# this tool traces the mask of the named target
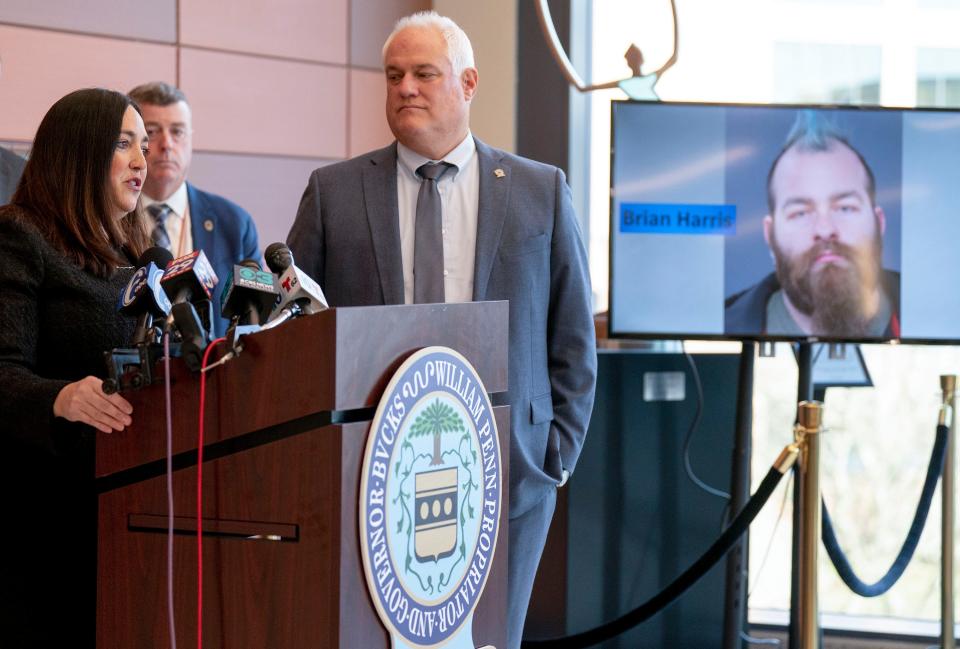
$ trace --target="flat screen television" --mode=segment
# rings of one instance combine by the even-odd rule
[[[612,104],[609,335],[616,337],[953,343],[960,342],[960,155],[960,111],[829,106],[752,105],[619,101]]]

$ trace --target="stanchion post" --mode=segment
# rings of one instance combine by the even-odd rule
[[[796,649],[801,646],[799,639],[800,585],[801,543],[803,523],[799,474],[801,469],[795,466],[794,471],[791,552],[791,579],[790,612],[788,635],[788,649]],[[797,346],[798,377],[797,402],[814,401],[813,362],[813,348],[811,342],[800,342]],[[799,413],[795,423],[799,423]]]
[[[954,560],[955,492],[954,482],[955,468],[955,442],[956,410],[955,405],[956,375],[942,375],[940,379],[942,394],[942,404],[939,424],[949,426],[942,476],[942,523],[941,538],[942,542],[941,559],[941,636],[943,649],[956,649],[954,629],[954,573],[953,564]]]
[[[818,597],[818,555],[821,531],[821,500],[819,474],[820,448],[820,435],[822,428],[823,403],[816,401],[801,401],[798,406],[798,422],[796,426],[796,438],[801,450],[798,480],[800,484],[801,528],[799,567],[799,598],[798,645],[800,649],[819,649],[820,643]]]
[[[742,345],[739,367],[734,445],[731,474],[730,521],[742,510],[750,498],[750,472],[754,373],[757,342],[745,341]],[[742,635],[746,623],[749,532],[728,553],[726,561],[726,582],[722,649],[739,649],[743,646]]]

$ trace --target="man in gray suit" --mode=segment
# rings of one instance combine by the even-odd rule
[[[508,647],[518,647],[534,578],[556,502],[556,489],[575,468],[592,410],[596,378],[596,356],[587,260],[565,177],[560,170],[489,147],[469,133],[469,107],[479,82],[468,37],[455,23],[428,11],[399,20],[383,49],[387,87],[386,118],[397,141],[386,148],[313,171],[288,240],[301,268],[320,283],[332,306],[495,300],[509,300],[509,399],[512,431],[510,450]]]

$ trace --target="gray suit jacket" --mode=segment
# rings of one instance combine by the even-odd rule
[[[16,189],[25,166],[26,162],[23,158],[8,150],[0,147],[0,205],[4,205],[8,203]]]
[[[509,403],[512,408],[512,432],[510,454],[510,516],[518,516],[537,504],[560,479],[563,469],[574,470],[586,434],[594,397],[597,364],[587,260],[564,175],[559,169],[494,149],[476,140],[480,179],[473,300],[509,300]],[[332,306],[403,304],[404,294],[397,199],[397,157],[395,145],[313,171],[287,241],[300,267],[319,282]]]

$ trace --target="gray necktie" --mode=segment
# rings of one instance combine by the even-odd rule
[[[442,213],[441,200],[437,184],[441,176],[454,165],[443,162],[427,163],[417,169],[417,175],[422,178],[417,200],[415,230],[414,265],[414,303],[442,303],[445,299],[443,267]]]
[[[173,210],[165,203],[153,203],[146,208],[148,212],[154,220],[154,227],[151,234],[152,239],[155,245],[169,249],[171,248],[171,241],[165,226],[166,221]]]

